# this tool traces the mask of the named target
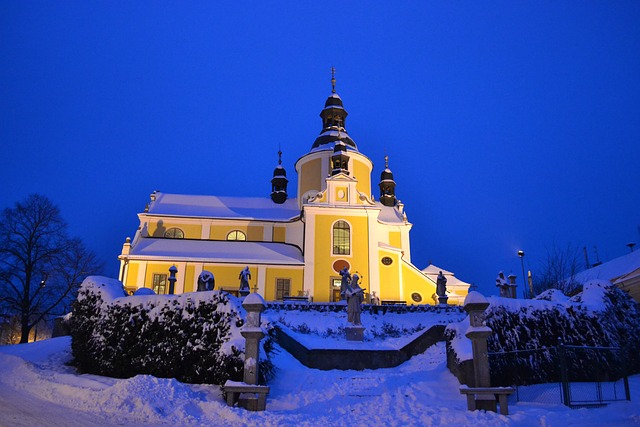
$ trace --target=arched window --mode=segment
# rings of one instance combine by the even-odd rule
[[[340,255],[350,255],[350,228],[347,222],[341,220],[334,223],[333,228],[333,254]]]
[[[245,241],[246,237],[245,233],[239,230],[234,230],[230,232],[227,235],[226,239],[229,240]]]
[[[173,227],[175,228],[169,228],[169,229],[165,231],[164,236],[165,238],[182,239],[184,238],[184,233],[181,229],[177,228]]]

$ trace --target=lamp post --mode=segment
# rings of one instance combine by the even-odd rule
[[[527,291],[526,278],[524,264],[524,256],[525,254],[523,250],[519,250],[518,253],[517,253],[521,260],[523,282],[524,288],[523,293],[526,299],[527,295]]]

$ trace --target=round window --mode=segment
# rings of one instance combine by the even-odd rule
[[[411,297],[414,302],[419,303],[422,301],[422,297],[420,293],[415,292],[411,294]]]
[[[387,266],[392,264],[393,263],[393,259],[387,256],[386,256],[381,259],[382,264]]]

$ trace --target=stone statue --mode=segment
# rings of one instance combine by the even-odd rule
[[[346,292],[348,320],[348,322],[354,325],[361,325],[361,307],[364,297],[364,290],[358,285],[359,277],[357,274],[353,274],[351,283]]]
[[[197,282],[197,291],[210,291],[214,289],[215,285],[215,279],[213,274],[209,271],[203,270],[198,277]]]
[[[344,299],[347,291],[348,290],[351,279],[351,275],[347,266],[346,266],[342,269],[341,269],[339,273],[341,277],[341,281],[340,292],[341,298]]]
[[[499,289],[500,295],[500,297],[509,297],[509,286],[508,282],[505,277],[503,271],[499,271],[497,279],[496,277],[496,285]]]
[[[446,295],[446,286],[447,280],[445,276],[443,275],[442,271],[440,271],[438,276],[437,277],[437,286],[436,293],[438,297],[442,297]]]
[[[446,286],[447,280],[445,276],[443,275],[442,271],[440,271],[438,276],[437,277],[437,283],[436,281],[437,286],[436,293],[438,297],[438,300],[439,304],[443,304],[446,305],[447,303],[448,297],[446,294]]]
[[[248,266],[246,266],[240,273],[239,277],[240,281],[240,284],[239,291],[241,295],[246,295],[251,292],[250,291],[249,281],[251,278],[251,274]]]

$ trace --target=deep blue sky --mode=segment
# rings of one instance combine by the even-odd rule
[[[375,164],[373,179],[377,183],[386,151],[397,182],[397,191],[414,226],[411,236],[413,263],[423,269],[430,260],[491,295],[499,269],[522,276],[517,250],[525,250],[525,268],[534,270],[551,245],[588,247],[592,263],[595,245],[603,261],[628,253],[627,242],[640,242],[640,195],[638,175],[640,160],[640,1],[514,2],[149,2],[0,2],[0,140],[3,162],[0,172],[0,207],[5,208],[33,192],[43,193],[58,204],[71,229],[105,260],[108,275],[116,277],[121,243],[137,229],[138,217],[153,190],[198,194],[268,196],[279,145],[295,193],[294,162],[310,148],[321,127],[319,113],[330,90],[330,67],[337,68],[338,91],[349,113],[347,129],[360,148]]]

